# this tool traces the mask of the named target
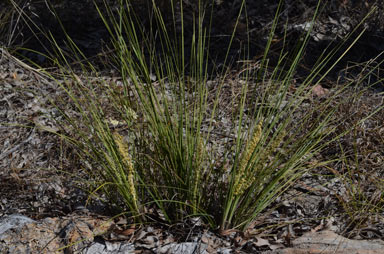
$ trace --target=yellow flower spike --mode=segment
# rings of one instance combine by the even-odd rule
[[[251,139],[248,143],[243,156],[239,164],[239,170],[236,175],[235,183],[234,188],[234,194],[236,195],[240,195],[253,183],[255,178],[253,177],[249,177],[250,172],[246,172],[247,170],[247,165],[252,163],[249,161],[252,159],[252,155],[258,144],[261,138],[262,134],[262,128],[263,122],[261,119],[258,124],[255,129],[255,130]]]
[[[124,141],[122,136],[119,133],[115,132],[114,131],[113,136],[114,140],[118,146],[118,149],[124,160],[126,162],[130,161],[131,159],[129,155],[129,151],[128,147]]]
[[[118,149],[123,158],[123,162],[126,167],[127,167],[128,173],[127,178],[129,186],[129,191],[132,197],[133,203],[135,207],[135,209],[138,213],[137,200],[137,195],[134,183],[134,169],[133,165],[132,160],[129,154],[129,150],[127,145],[124,141],[122,136],[116,132],[113,132],[113,137],[118,147]]]

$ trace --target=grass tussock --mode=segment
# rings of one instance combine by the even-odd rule
[[[194,216],[202,216],[211,227],[223,230],[235,228],[245,230],[279,197],[306,172],[327,164],[330,160],[318,161],[314,159],[326,146],[347,134],[348,130],[337,132],[344,120],[336,117],[335,112],[341,102],[336,100],[349,86],[338,87],[333,93],[313,104],[313,89],[318,86],[330,70],[324,70],[339,48],[330,51],[321,58],[308,77],[300,84],[294,85],[294,74],[302,59],[311,31],[304,33],[293,56],[283,48],[276,65],[271,67],[268,59],[281,5],[279,6],[265,50],[256,72],[253,64],[246,65],[235,83],[238,91],[236,96],[228,99],[229,70],[224,69],[214,83],[210,82],[209,64],[210,28],[205,25],[212,18],[207,15],[199,0],[199,8],[193,17],[193,32],[187,36],[184,30],[183,1],[172,3],[171,14],[181,19],[171,25],[167,24],[154,0],[151,4],[153,30],[145,31],[128,1],[121,1],[119,10],[114,11],[105,3],[106,12],[100,11],[101,6],[96,6],[109,32],[114,51],[112,58],[122,77],[122,83],[98,84],[79,80],[74,72],[63,67],[70,66],[61,50],[57,46],[57,63],[62,63],[63,77],[69,77],[78,81],[70,86],[60,83],[74,106],[75,115],[62,110],[61,127],[71,130],[66,137],[78,150],[93,186],[93,195],[99,193],[141,223],[150,219],[146,212],[150,208],[157,210],[161,218],[170,223]],[[69,36],[68,42],[75,55],[80,58],[81,53]],[[216,127],[223,119],[227,121],[227,127],[220,130]],[[236,32],[236,27],[228,44],[226,60]],[[85,72],[94,67],[87,63],[82,66]],[[221,105],[226,99],[232,107],[229,115],[227,105]],[[357,124],[372,116],[376,111],[358,120]],[[217,131],[224,133],[229,138],[218,138]],[[168,28],[181,24],[180,32]],[[246,7],[244,1],[236,22]],[[361,33],[357,37],[347,49],[353,46]],[[187,37],[190,48],[185,46]],[[331,66],[335,66],[340,57]]]

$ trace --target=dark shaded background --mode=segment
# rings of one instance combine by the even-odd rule
[[[14,10],[9,0],[0,4],[1,12],[12,13],[12,18],[0,31],[0,42],[22,56],[37,62],[45,67],[51,64],[46,57],[22,48],[26,48],[47,54],[54,54],[51,44],[43,34],[52,34],[58,44],[70,57],[72,53],[66,45],[66,40],[62,27],[84,53],[86,57],[90,57],[99,68],[106,68],[104,58],[100,57],[100,53],[107,52],[110,38],[94,6],[95,2],[103,11],[103,0],[69,0],[65,1],[17,0],[18,4],[30,20],[22,17]],[[357,30],[367,29],[360,40],[337,66],[330,76],[331,80],[343,77],[348,69],[348,75],[358,75],[362,69],[361,65],[354,70],[350,66],[371,60],[384,50],[384,2],[379,0],[370,1],[358,0],[330,0],[322,1],[320,14],[309,43],[302,67],[298,72],[298,78],[305,76],[321,54],[330,44],[338,45],[347,34],[353,30],[370,11],[374,6],[378,7]],[[234,63],[241,55],[240,48],[246,46],[249,37],[250,45],[250,58],[256,61],[262,56],[266,42],[279,1],[263,0],[246,0],[246,12],[242,13],[230,55]],[[271,64],[281,49],[285,31],[287,35],[285,39],[287,50],[293,52],[304,32],[303,27],[313,18],[318,0],[297,1],[293,0],[282,1],[282,9],[271,52]],[[225,57],[225,49],[228,44],[241,4],[241,0],[215,0],[206,4],[207,16],[212,13],[213,21],[211,29],[211,42],[210,53],[212,66],[221,66]],[[149,19],[151,12],[150,0],[145,1],[129,1],[137,16],[139,25],[148,31],[151,29]],[[185,30],[187,35],[192,33],[193,23],[193,17],[197,12],[197,4],[195,0],[184,1],[184,12]],[[169,8],[171,0],[157,0],[170,27],[174,27]],[[110,0],[106,2],[114,9],[117,10],[119,0]],[[176,30],[180,28],[180,20],[176,17]],[[376,75],[372,80],[381,79]],[[12,41],[8,38],[12,32]],[[344,51],[342,47],[339,55]],[[188,49],[188,38],[186,40]],[[377,62],[382,59],[378,57]]]

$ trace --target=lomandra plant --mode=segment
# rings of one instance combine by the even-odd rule
[[[234,228],[244,230],[248,229],[260,214],[304,173],[327,162],[317,162],[312,158],[331,140],[340,136],[328,138],[341,119],[335,119],[333,114],[337,107],[334,96],[329,96],[314,108],[307,107],[305,114],[300,114],[300,110],[310,98],[312,89],[318,85],[328,72],[320,73],[336,53],[338,48],[325,55],[301,84],[292,87],[295,71],[302,58],[311,30],[307,31],[300,40],[295,55],[289,55],[283,49],[271,73],[268,59],[270,47],[278,21],[279,6],[259,69],[254,76],[246,70],[237,81],[240,88],[240,96],[233,99],[233,105],[237,105],[232,121],[231,135],[235,137],[232,145],[225,145],[228,149],[222,157],[218,157],[217,147],[212,145],[212,130],[225,108],[220,102],[224,95],[227,73],[223,70],[214,88],[209,86],[208,76],[210,37],[210,17],[201,1],[196,2],[198,11],[193,16],[193,32],[187,36],[184,30],[184,1],[170,1],[170,9],[175,23],[170,26],[164,21],[162,10],[158,8],[155,1],[150,2],[153,16],[149,30],[144,30],[130,2],[122,0],[116,13],[105,2],[106,12],[97,7],[111,37],[111,42],[115,52],[113,58],[121,73],[123,82],[122,87],[115,84],[95,84],[80,81],[73,72],[69,72],[76,82],[70,86],[62,85],[70,97],[81,117],[75,119],[63,111],[64,125],[76,130],[68,138],[81,152],[83,162],[92,162],[85,165],[94,187],[92,194],[104,193],[109,200],[124,209],[140,223],[149,219],[147,212],[154,208],[161,217],[171,223],[188,217],[201,216],[214,228],[225,230]],[[124,134],[115,131],[109,118],[111,114],[126,126]],[[68,36],[68,42],[76,54],[82,54]],[[237,25],[230,37],[226,58],[231,47]],[[61,62],[66,61],[61,49],[57,47]],[[243,1],[236,25],[246,5]],[[187,37],[190,41],[190,48],[185,47]],[[335,92],[335,96],[343,91],[344,87]],[[107,106],[101,98],[107,98]],[[176,16],[181,23],[176,24]],[[334,66],[340,58],[335,60]]]
[[[314,82],[315,78],[330,60],[336,50],[333,51],[315,66],[310,76],[290,94],[290,89],[295,71],[304,51],[310,32],[304,34],[296,55],[290,58],[290,65],[286,65],[287,57],[283,51],[273,72],[267,79],[265,71],[268,67],[267,55],[278,19],[276,15],[264,58],[261,63],[259,76],[264,77],[252,84],[248,73],[244,71],[238,114],[233,120],[238,124],[233,129],[237,137],[234,149],[228,152],[230,169],[214,168],[218,158],[209,158],[205,150],[210,141],[212,123],[220,112],[219,100],[225,81],[225,73],[218,84],[214,95],[210,94],[207,82],[207,74],[209,39],[209,28],[203,26],[205,14],[202,3],[198,1],[198,12],[194,18],[194,29],[191,38],[190,59],[186,59],[185,37],[183,22],[183,1],[179,1],[179,9],[170,4],[173,16],[181,16],[181,30],[178,35],[167,28],[160,10],[153,1],[154,23],[157,27],[158,39],[149,30],[147,35],[139,26],[134,11],[127,3],[122,3],[117,20],[110,11],[111,20],[102,16],[112,38],[113,44],[117,52],[115,60],[120,67],[124,82],[124,90],[129,91],[132,87],[138,99],[138,107],[148,125],[147,142],[149,152],[146,155],[150,163],[144,163],[138,170],[146,191],[167,219],[171,221],[179,220],[185,217],[203,215],[212,226],[217,225],[223,230],[230,228],[246,229],[266,208],[306,171],[325,162],[314,164],[311,159],[324,145],[324,140],[332,131],[329,123],[336,124],[332,114],[336,107],[329,107],[332,102],[332,95],[318,108],[310,110],[300,120],[295,117],[295,113],[311,93],[311,88],[319,84],[323,77]],[[246,101],[252,98],[255,102],[251,110],[252,114],[245,117]],[[202,132],[203,125],[208,121],[206,134]],[[160,54],[157,50],[159,44],[161,49]]]

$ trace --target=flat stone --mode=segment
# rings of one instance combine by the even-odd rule
[[[352,240],[339,235],[329,230],[317,232],[312,232],[308,233],[297,239],[292,242],[292,247],[268,252],[265,254],[333,254],[367,254],[365,253],[374,254],[380,254],[384,253],[384,241],[380,240]]]
[[[208,245],[203,243],[189,242],[186,242],[182,243],[172,243],[168,245],[157,248],[157,249],[156,253],[167,254],[209,254],[206,250],[208,246],[206,246]]]
[[[96,242],[94,242],[81,253],[84,254],[131,254],[135,253],[135,249],[134,244],[121,242],[122,243],[115,243],[107,242],[104,244]]]
[[[49,218],[39,221],[34,221],[26,217],[13,215],[8,217],[3,220],[2,227],[3,232],[0,236],[0,253],[10,253],[14,254],[35,253],[82,253],[94,241],[94,237],[102,234],[108,231],[114,223],[105,219],[101,219],[79,216],[68,216],[60,218]],[[110,251],[105,253],[119,253]],[[97,252],[88,252],[91,253],[99,253]]]

